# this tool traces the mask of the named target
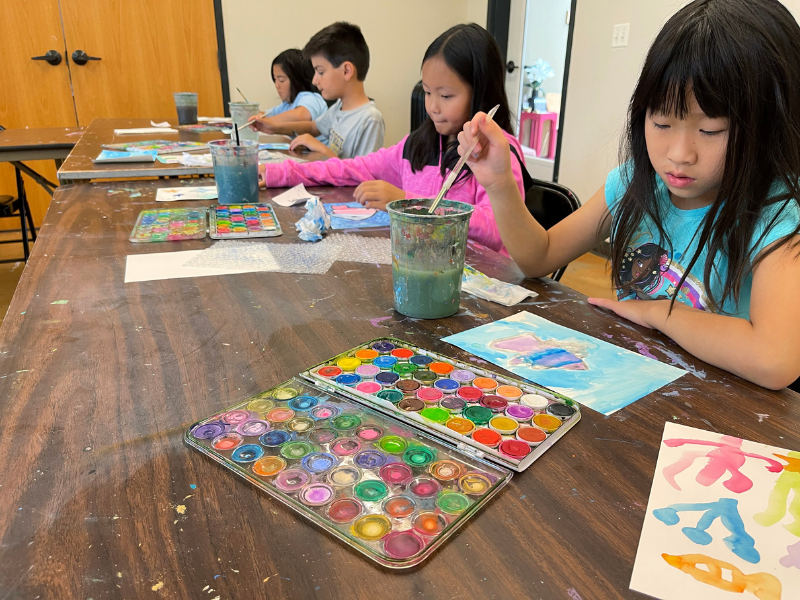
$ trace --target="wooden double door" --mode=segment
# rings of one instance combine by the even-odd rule
[[[213,0],[4,0],[0,5],[0,122],[5,128],[84,127],[94,118],[125,118],[176,119],[172,92],[193,91],[198,93],[200,115],[222,116],[223,108]],[[26,177],[26,188],[36,224],[40,224],[50,200],[47,194]],[[0,163],[0,194],[16,194],[13,169],[9,164]],[[56,178],[52,160],[26,163],[54,182]]]

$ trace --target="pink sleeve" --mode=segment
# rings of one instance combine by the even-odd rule
[[[276,164],[265,163],[265,187],[292,187],[301,183],[311,185],[355,186],[365,181],[376,180],[383,180],[397,187],[402,187],[401,168],[404,140],[394,146],[382,149],[370,154],[349,159],[332,158],[322,161],[299,163],[289,160]]]
[[[470,221],[469,230],[469,237],[487,247],[503,254],[508,255],[501,238],[494,215],[491,202],[485,189],[476,182],[475,209]],[[520,162],[511,154],[511,166],[513,174],[523,198],[525,193]],[[517,140],[507,134],[509,141],[515,148],[522,159],[524,156]]]

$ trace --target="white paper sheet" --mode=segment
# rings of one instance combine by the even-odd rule
[[[800,521],[796,520],[800,478],[800,453],[717,433],[666,422],[630,585],[631,589],[665,600],[771,600],[797,598],[800,591]]]
[[[152,120],[151,121],[151,126],[155,128],[170,128],[171,126],[169,122],[163,122],[157,123]]]
[[[133,134],[140,134],[163,133],[178,133],[179,130],[168,127],[152,127],[148,128],[141,128],[119,129],[114,129],[114,135]]]
[[[289,207],[306,202],[314,196],[308,192],[302,183],[301,183],[287,191],[270,199],[281,206]]]
[[[181,278],[200,277],[253,272],[255,269],[250,268],[240,269],[232,269],[185,267],[184,264],[203,252],[203,250],[194,250],[134,255],[127,255],[124,283],[128,283]]]
[[[209,200],[218,198],[218,193],[216,185],[210,186],[188,186],[168,188],[158,188],[156,195],[156,201],[161,202],[168,202],[182,200]]]

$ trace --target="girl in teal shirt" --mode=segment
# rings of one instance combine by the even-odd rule
[[[526,275],[542,277],[585,253],[610,236],[612,277],[618,301],[592,298],[588,301],[643,326],[660,330],[697,357],[767,388],[781,389],[800,377],[800,185],[800,26],[778,0],[695,0],[676,13],[659,33],[648,54],[629,107],[628,124],[622,143],[622,166],[609,175],[605,185],[578,210],[546,232],[528,212],[511,173],[508,144],[499,127],[479,113],[458,136],[462,153],[480,131],[481,140],[467,164],[489,195],[504,245]]]

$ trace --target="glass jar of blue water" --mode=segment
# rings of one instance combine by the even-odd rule
[[[408,199],[391,202],[386,206],[390,217],[394,306],[396,311],[413,318],[435,319],[451,316],[459,310],[462,277],[464,265],[469,221],[474,209],[471,205],[461,202],[442,200],[433,214],[428,213],[433,200],[425,199]]]
[[[173,94],[177,112],[179,125],[189,125],[198,123],[198,94],[187,92],[177,92]]]
[[[244,127],[250,120],[258,114],[260,105],[258,103],[240,102],[229,102],[229,110],[231,115],[232,123],[239,127],[239,138],[242,140],[248,140],[259,141],[259,132],[251,126]],[[230,136],[234,139],[235,134],[233,131]]]
[[[258,141],[241,140],[238,144],[235,140],[215,140],[208,143],[211,151],[215,178],[218,191],[218,198],[219,204],[227,205],[234,204],[249,204],[258,202]]]

